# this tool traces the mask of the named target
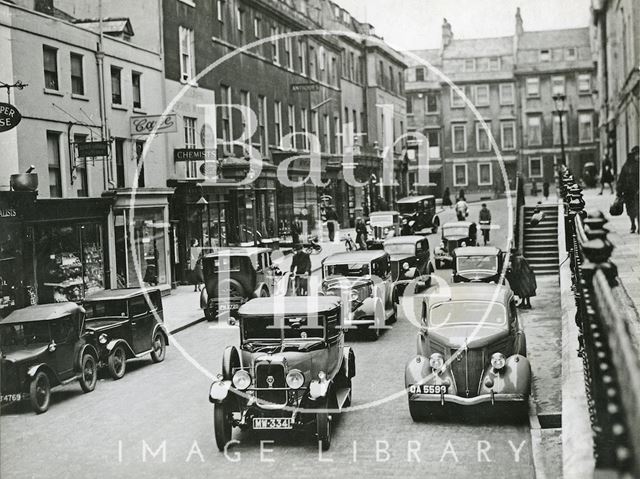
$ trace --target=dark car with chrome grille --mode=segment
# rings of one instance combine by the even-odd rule
[[[436,269],[451,267],[453,258],[453,252],[457,247],[476,246],[477,242],[477,224],[466,221],[446,222],[442,227],[442,239],[440,243],[434,250],[434,260]]]
[[[478,246],[474,247],[461,247],[454,249],[452,257],[452,264],[453,270],[452,274],[454,283],[469,282],[475,282],[496,283],[500,281],[502,276],[503,283],[507,281],[502,275],[504,266],[505,253],[498,248],[490,246]]]
[[[393,288],[393,298],[394,304],[398,303],[399,299],[403,294],[407,285],[418,278],[433,273],[433,267],[430,263],[430,251],[428,239],[424,236],[416,235],[411,235],[407,236],[400,236],[387,239],[384,243],[384,251],[388,253],[391,261],[391,278],[394,283]]]
[[[355,356],[351,348],[344,345],[343,314],[341,300],[334,296],[304,297],[255,298],[243,305],[238,312],[240,335],[240,347],[230,346],[225,349],[222,362],[222,371],[213,382],[209,391],[209,399],[214,405],[214,430],[216,443],[220,451],[224,451],[231,440],[234,426],[244,430],[305,430],[314,432],[323,450],[327,450],[331,443],[333,419],[351,403],[351,383],[355,373]]]
[[[70,383],[77,380],[84,392],[94,391],[97,379],[97,352],[93,346],[87,342],[87,334],[84,328],[84,310],[74,302],[66,302],[31,306],[14,311],[5,318],[0,321],[0,396],[3,404],[13,403],[29,399],[34,412],[41,413],[47,411],[50,405],[52,388]]]
[[[508,287],[492,284],[467,284],[437,286],[428,291],[423,303],[422,323],[417,343],[418,355],[409,361],[405,370],[405,384],[408,396],[410,415],[415,420],[445,415],[455,408],[479,408],[478,414],[483,416],[493,411],[500,416],[508,416],[509,411],[519,419],[527,413],[531,382],[531,367],[526,355],[526,339],[518,317],[513,294]]]

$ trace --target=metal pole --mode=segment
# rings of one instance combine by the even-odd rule
[[[558,110],[559,118],[561,149],[561,164],[562,166],[566,166],[565,150],[564,145],[563,123],[563,112],[562,110]]]

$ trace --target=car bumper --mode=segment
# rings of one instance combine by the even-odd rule
[[[438,403],[442,405],[449,404],[456,404],[466,406],[470,406],[489,403],[494,405],[497,403],[528,403],[528,395],[510,393],[484,394],[468,398],[450,394],[429,394],[415,393],[409,395],[409,400],[413,402]]]

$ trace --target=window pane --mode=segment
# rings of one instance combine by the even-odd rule
[[[111,67],[111,79],[112,101],[113,104],[122,104],[121,87],[121,71],[119,68]]]
[[[460,152],[465,151],[465,125],[456,125],[453,127],[453,131],[454,143],[453,148],[454,152]]]
[[[528,117],[528,141],[529,145],[537,145],[541,144],[541,124],[540,117]]]
[[[82,55],[70,54],[71,68],[72,93],[80,95],[84,94],[83,76],[82,61]]]
[[[57,132],[47,132],[47,139],[48,161],[50,197],[61,197],[62,195],[61,175],[60,166],[60,134]]]
[[[57,61],[57,49],[51,47],[43,46],[43,62],[45,82],[45,88],[56,90],[59,88],[58,84]]]

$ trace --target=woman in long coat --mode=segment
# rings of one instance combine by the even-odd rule
[[[531,309],[530,297],[535,296],[537,287],[535,274],[530,266],[522,254],[512,249],[511,255],[510,266],[506,272],[506,276],[513,291],[522,301],[516,307],[527,309]]]

